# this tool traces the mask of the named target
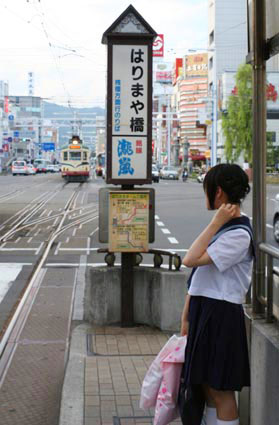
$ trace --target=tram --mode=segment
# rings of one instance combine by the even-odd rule
[[[61,157],[60,161],[61,165],[61,173],[63,178],[67,181],[78,182],[82,182],[87,181],[90,175],[90,152],[88,147],[84,145],[82,141],[79,136],[72,136],[67,145],[61,148]]]

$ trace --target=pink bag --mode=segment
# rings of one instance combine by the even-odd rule
[[[186,337],[178,337],[174,334],[161,350],[151,365],[144,378],[141,390],[140,404],[140,408],[144,410],[156,406],[155,413],[154,424],[161,425],[167,424],[176,417],[178,416],[177,403],[177,398],[180,380],[181,369],[184,362],[184,354],[186,343]]]
[[[168,424],[179,416],[179,412],[177,404],[177,400],[180,382],[181,371],[185,356],[186,337],[179,337],[175,348],[162,360],[162,367],[163,377],[158,394],[156,406],[155,410],[154,425],[166,425]]]

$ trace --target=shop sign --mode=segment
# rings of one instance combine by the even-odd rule
[[[164,35],[162,34],[158,34],[153,43],[152,50],[153,54],[152,52],[153,57],[163,57],[164,55]]]

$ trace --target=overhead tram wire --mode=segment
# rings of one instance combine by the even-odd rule
[[[31,20],[28,20],[13,10],[2,0],[0,0],[0,5],[10,13],[16,17],[27,25],[34,27],[39,33],[43,32],[42,28],[32,23],[32,19],[34,18],[34,15],[31,19]],[[62,49],[68,50],[72,49],[68,46],[56,46],[55,44],[55,47],[58,47]],[[60,40],[53,38],[54,41],[58,43],[63,44]]]
[[[53,51],[53,47],[54,47],[52,43],[45,24],[44,19],[44,14],[43,10],[41,11],[40,11],[35,7],[36,12],[38,12],[41,18],[41,25],[49,46],[52,57],[60,80],[60,82],[66,95],[68,99],[68,104],[69,108],[73,114],[74,117],[74,112],[71,106],[71,99],[70,94],[68,91],[64,82],[62,72],[57,62],[57,59]]]

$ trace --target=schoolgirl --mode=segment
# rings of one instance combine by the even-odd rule
[[[254,250],[250,223],[247,217],[241,215],[241,202],[250,191],[247,174],[236,164],[218,164],[206,174],[203,185],[206,197],[207,209],[217,211],[209,224],[193,243],[183,260],[183,264],[188,267],[193,267],[181,322],[181,335],[187,335],[187,343],[179,396],[179,404],[182,421],[184,425],[201,425],[206,402],[206,425],[239,425],[237,406],[234,392],[250,385],[250,373],[244,314],[242,305],[250,285]]]

